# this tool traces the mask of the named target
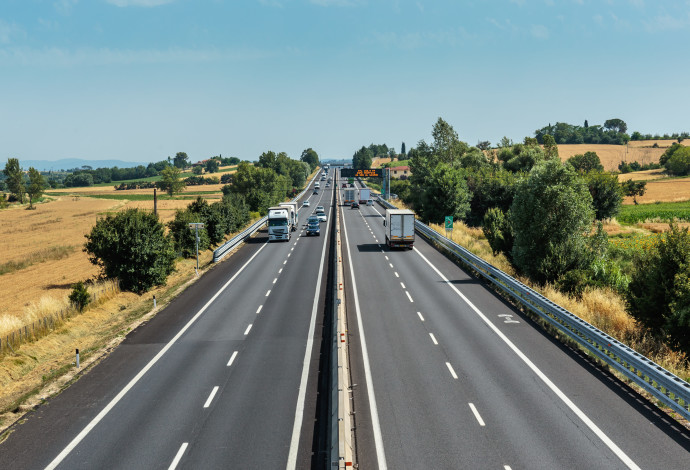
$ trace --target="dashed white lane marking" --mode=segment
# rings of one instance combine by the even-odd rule
[[[282,273],[283,269],[282,267],[278,272],[279,274]]]
[[[433,333],[429,333],[430,336],[432,340],[435,345],[438,345],[438,343]]]
[[[389,258],[386,254],[385,256],[385,259],[388,260],[389,260]]]
[[[212,390],[203,407],[206,408],[208,408],[209,407],[219,388],[219,386],[215,386]]]
[[[411,303],[415,303],[414,302],[411,296],[408,291],[405,291],[406,294],[408,298]]]
[[[291,255],[291,253],[288,253],[287,257],[289,258]]]
[[[479,413],[473,403],[469,403],[469,405],[472,411],[480,426],[485,426],[485,424]]]
[[[402,288],[405,289],[406,289],[406,288],[403,282],[400,282]]]
[[[181,446],[172,462],[168,468],[168,470],[173,470],[176,468],[188,446],[188,442],[184,442]]]
[[[276,277],[273,281],[273,285],[274,284],[277,282],[277,278]]]
[[[399,274],[396,272],[394,272],[395,276],[399,278]]]
[[[270,294],[271,290],[269,289],[266,294],[265,296],[268,297]]]
[[[294,247],[293,248],[292,246],[291,251],[294,251]]]
[[[449,286],[478,315],[486,325],[496,333],[503,341],[535,374],[578,418],[608,446],[628,468],[632,469],[639,470],[639,466],[626,454],[578,407],[515,345],[506,335],[502,332],[463,294],[415,247],[414,250]]]
[[[250,331],[253,325],[254,324],[249,324],[249,325],[245,331],[244,333],[245,337]]]
[[[231,366],[235,359],[238,353],[238,351],[234,351],[229,360],[226,366],[229,367]]]
[[[260,305],[257,310],[256,313],[257,314],[259,314],[262,309],[263,305]]]
[[[422,316],[421,312],[417,312],[418,315],[421,321],[423,322],[425,321],[423,316]]]
[[[451,374],[454,379],[458,379],[458,377],[455,372],[452,366],[449,362],[446,362],[447,367],[449,370]]]
[[[505,465],[504,468],[504,470],[511,470],[511,467],[507,465]]]
[[[391,264],[393,263],[389,263],[389,265],[392,269],[393,268],[395,267]]]
[[[283,264],[285,265],[287,262],[287,260],[284,260]]]

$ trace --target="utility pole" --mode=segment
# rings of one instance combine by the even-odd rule
[[[196,273],[198,277],[199,263],[199,251],[198,253],[199,238],[198,231],[199,227],[203,228],[204,227],[204,223],[189,223],[189,227],[195,229],[196,241]]]

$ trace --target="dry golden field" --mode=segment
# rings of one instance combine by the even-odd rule
[[[116,191],[112,186],[91,188],[73,188],[55,191],[64,194],[42,204],[37,204],[35,210],[26,210],[25,206],[9,208],[0,212],[0,232],[3,242],[0,246],[0,266],[10,262],[19,263],[30,258],[33,264],[0,275],[0,335],[29,323],[31,304],[41,301],[63,302],[71,291],[72,284],[94,278],[99,272],[96,266],[90,263],[83,249],[85,238],[98,219],[127,208],[137,208],[153,210],[153,200],[138,201],[88,198],[89,194],[107,195],[152,194],[153,190]],[[163,223],[173,220],[176,209],[184,209],[192,201],[188,199],[159,200],[158,210]],[[198,191],[218,191],[213,194],[203,194],[204,198],[212,202],[221,198],[220,185],[190,186],[182,194]]]
[[[665,174],[663,169],[657,169],[653,170],[647,170],[628,173],[622,173],[618,175],[618,181],[625,181],[630,180],[635,181],[639,181],[643,180],[648,181],[661,179],[669,177]]]
[[[638,203],[671,202],[690,201],[690,178],[667,178],[647,182],[645,195],[637,198]],[[633,204],[633,198],[627,196],[622,203],[626,204]]]

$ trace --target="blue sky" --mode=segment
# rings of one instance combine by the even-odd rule
[[[598,124],[616,116],[628,122],[629,130],[650,133],[690,131],[690,0],[499,0],[493,1],[395,0],[1,0],[0,5],[0,162],[10,158],[55,160],[61,158],[108,159],[158,161],[185,150],[193,161],[220,154],[254,161],[265,150],[286,151],[294,159],[310,146],[323,158],[352,156],[356,148],[373,143],[412,147],[421,139],[430,140],[431,128],[439,116],[451,123],[464,141],[475,144],[480,140],[498,141],[504,135],[516,141],[555,121]]]

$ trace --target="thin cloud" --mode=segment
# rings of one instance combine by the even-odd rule
[[[152,7],[159,6],[171,3],[176,0],[106,0],[107,3],[120,7],[127,7],[131,6],[138,7]]]
[[[0,44],[8,44],[12,43],[13,39],[17,37],[26,37],[24,30],[17,25],[8,23],[0,19]]]
[[[546,26],[542,25],[532,25],[531,29],[530,27],[530,32],[533,37],[539,39],[548,39],[549,35],[549,31]]]
[[[56,48],[33,49],[29,48],[8,48],[0,48],[0,66],[68,67],[97,65],[102,66],[176,63],[185,64],[193,63],[234,62],[258,60],[273,57],[279,53],[249,49],[205,49],[130,50],[81,48],[76,50],[71,50]],[[293,54],[289,49],[281,53]]]
[[[310,3],[321,6],[327,7],[331,6],[344,7],[356,6],[359,2],[354,1],[350,0],[310,0]]]
[[[651,21],[644,22],[645,28],[648,32],[658,32],[673,31],[685,29],[690,29],[690,13],[684,17],[675,17],[667,14],[654,17]]]

